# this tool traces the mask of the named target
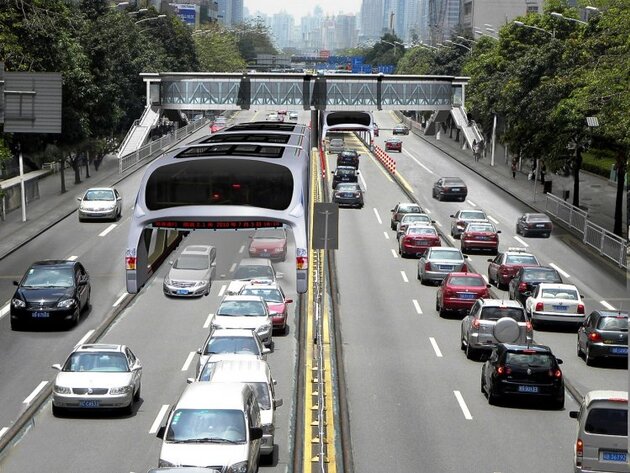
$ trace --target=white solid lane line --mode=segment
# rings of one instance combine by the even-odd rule
[[[524,247],[528,247],[529,246],[524,240],[517,236],[512,237]]]
[[[158,430],[167,411],[169,407],[168,403],[167,405],[162,405],[162,406],[155,419],[148,433],[153,434],[157,433]]]
[[[473,418],[460,392],[461,391],[454,390],[456,391],[453,391],[459,405],[463,413],[466,420],[472,420]]]
[[[389,234],[387,232],[383,232],[386,240],[387,238],[389,241],[390,237]]]
[[[483,274],[482,275],[482,276],[485,281],[487,285],[489,281],[487,275]]]
[[[555,264],[553,263],[549,263],[549,267],[550,266],[555,269],[564,277],[569,278],[570,276],[567,272],[563,270]]]
[[[425,213],[430,215],[432,212],[428,209],[425,208],[424,210],[424,214]]]
[[[69,256],[67,259],[67,260],[72,261],[74,261],[78,259],[78,256],[76,256],[72,255],[74,256]]]
[[[382,221],[378,211],[376,208],[373,208],[375,215],[379,224],[382,224]]]
[[[423,313],[421,308],[417,300],[413,299],[412,301],[415,309],[417,313],[417,314],[422,315]]]
[[[398,255],[394,249],[391,249],[392,254],[394,258],[398,258]]]
[[[220,290],[218,294],[219,297],[222,297],[227,287],[227,285],[222,285]]]
[[[470,205],[474,207],[478,206],[472,201],[468,199],[465,201]]]
[[[488,219],[494,223],[494,224],[498,224],[499,222],[498,220],[493,217],[489,215],[487,215]]]
[[[403,148],[403,152],[409,156],[415,162],[424,169],[431,174],[434,174],[434,172],[419,161],[410,153],[404,149]]]
[[[436,341],[433,337],[429,337],[430,342],[435,352],[437,357],[443,357],[442,353],[439,348]]]
[[[405,283],[409,282],[409,281],[405,272],[406,271],[400,271],[402,278]]]
[[[362,174],[359,174],[359,178],[361,182],[362,186],[362,189],[365,191],[367,191],[367,183],[366,183]]]
[[[23,402],[25,404],[29,404],[45,387],[48,383],[48,381],[42,381],[35,389]]]
[[[230,268],[229,272],[232,273],[236,269],[237,263],[233,263]]]
[[[99,237],[103,237],[107,235],[110,232],[117,227],[117,224],[112,224],[109,226],[98,235]]]
[[[613,311],[617,309],[605,300],[601,300],[600,303],[602,305],[607,309]]]
[[[10,312],[10,302],[7,302],[0,310],[0,318],[4,317],[4,316]]]
[[[246,246],[242,245],[239,250],[238,253],[241,254],[242,254],[245,248],[245,247]]]
[[[114,302],[113,307],[116,307],[123,301],[127,294],[125,291],[118,299]]]
[[[95,330],[93,329],[91,330],[89,330],[79,341],[75,346],[76,347],[77,347],[84,344],[87,339],[93,334]]]
[[[435,221],[435,225],[438,225],[436,226],[441,227],[442,226],[439,221]]]
[[[208,329],[210,326],[212,319],[214,315],[213,313],[210,313],[207,318],[203,325],[204,330],[205,329]]]
[[[192,362],[196,353],[195,351],[191,352],[190,352],[181,370],[182,371],[186,371],[189,369],[190,365]]]
[[[4,428],[0,429],[0,438],[10,429],[7,427],[2,427]]]

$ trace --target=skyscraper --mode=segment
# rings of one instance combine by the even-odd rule
[[[218,21],[228,26],[232,26],[243,22],[243,0],[217,0],[218,8]]]
[[[374,40],[378,40],[382,36],[383,24],[383,0],[363,0],[362,3],[360,13],[361,23],[359,35],[359,41],[362,42]]]

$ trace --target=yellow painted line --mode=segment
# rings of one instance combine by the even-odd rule
[[[256,121],[256,118],[260,111],[261,110],[256,110],[252,118],[252,121]]]
[[[325,400],[327,409],[326,412],[326,418],[328,438],[326,439],[327,443],[327,449],[328,473],[336,473],[336,452],[335,448],[336,442],[336,435],[334,417],[332,384],[331,350],[331,346],[329,324],[329,316],[327,308],[323,316],[324,362],[325,378]]]
[[[404,187],[408,190],[408,192],[413,194],[414,192],[411,186],[408,182],[402,175],[399,171],[396,171],[398,178],[401,182]]]

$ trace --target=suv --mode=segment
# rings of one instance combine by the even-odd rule
[[[209,294],[212,282],[216,272],[216,250],[214,246],[200,245],[190,245],[185,248],[175,262],[170,261],[171,267],[164,279],[163,284],[163,291],[166,296],[200,296]]]
[[[628,463],[628,393],[623,391],[610,391],[598,390],[587,393],[582,402],[579,411],[570,411],[568,415],[578,421],[577,437],[574,449],[574,472],[629,472]]]
[[[335,189],[339,183],[354,183],[358,182],[358,176],[359,172],[356,168],[349,166],[338,166],[333,173],[332,188]]]
[[[533,332],[531,324],[522,305],[518,301],[495,299],[482,299],[476,301],[469,313],[462,321],[460,335],[460,348],[466,352],[467,358],[473,359],[482,351],[490,351],[500,342],[524,345],[532,342]]]
[[[351,166],[358,170],[359,164],[359,153],[355,150],[349,149],[345,149],[340,153],[338,154],[337,161],[337,166]]]
[[[563,374],[559,367],[562,361],[554,356],[549,347],[542,345],[531,345],[525,346],[499,343],[483,366],[481,376],[481,390],[488,398],[489,404],[498,404],[502,398],[509,396],[538,401],[542,397],[549,399],[552,407],[561,410],[564,406],[564,389]]]

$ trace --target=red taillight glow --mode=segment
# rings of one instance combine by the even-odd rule
[[[600,342],[602,339],[602,335],[597,332],[591,332],[588,336],[589,340],[593,342]]]
[[[537,302],[535,308],[536,311],[542,311],[544,307],[544,304],[541,302]]]
[[[584,447],[582,439],[578,438],[576,442],[576,446],[575,451],[577,459],[578,466],[581,465],[582,460],[583,456],[583,447]]]
[[[480,326],[480,320],[478,319],[474,319],[472,322],[472,327],[476,329],[478,329]]]
[[[549,370],[549,374],[550,376],[555,378],[558,379],[562,378],[562,373],[560,369],[556,369],[554,370]]]
[[[506,367],[502,365],[501,365],[496,368],[497,375],[507,375],[511,373],[511,369],[510,367]]]
[[[526,331],[528,332],[532,332],[533,330],[533,329],[532,325],[530,321],[527,321],[526,324]]]
[[[430,262],[426,262],[425,265],[425,269],[426,271],[430,271],[431,269],[431,264]]]
[[[521,292],[525,292],[527,289],[527,283],[523,282],[521,282],[520,284],[519,282],[518,291]]]
[[[583,304],[578,304],[577,309],[577,313],[580,314],[584,314],[585,312],[585,308]]]
[[[462,265],[461,272],[468,272],[468,268],[466,263],[465,263]]]
[[[239,190],[241,189],[241,185],[236,183],[233,183],[231,187],[233,188],[231,189]]]

